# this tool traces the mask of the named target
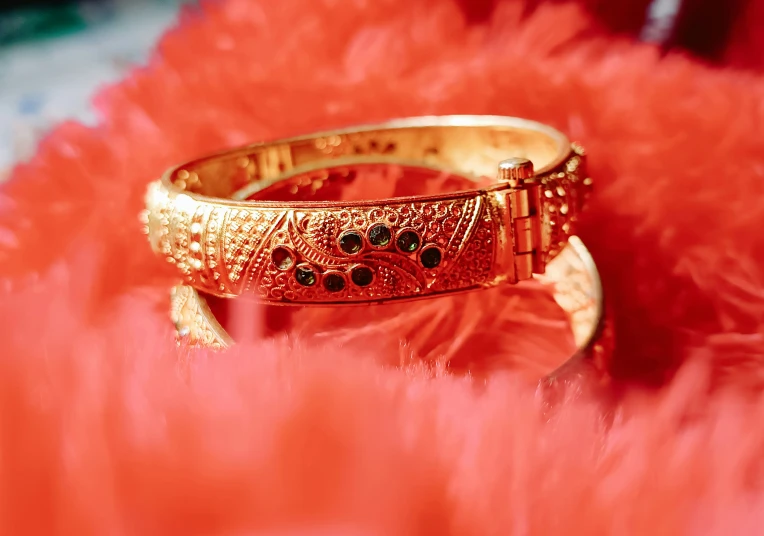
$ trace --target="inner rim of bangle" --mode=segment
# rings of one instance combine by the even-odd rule
[[[275,142],[258,144],[197,160],[169,171],[164,180],[172,184],[174,190],[181,190],[195,197],[201,196],[233,201],[245,197],[240,192],[261,190],[278,181],[296,174],[323,166],[335,166],[341,163],[377,162],[405,163],[456,173],[471,178],[495,176],[498,162],[509,157],[522,157],[532,161],[538,175],[550,171],[563,163],[570,151],[570,143],[563,134],[542,124],[514,118],[486,116],[442,116],[431,118],[415,118],[393,121],[381,126],[372,126],[312,135]]]

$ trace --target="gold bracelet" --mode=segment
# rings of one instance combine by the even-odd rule
[[[436,296],[518,282],[544,273],[549,262],[565,247],[592,184],[585,174],[583,150],[553,128],[523,119],[491,116],[443,116],[402,119],[380,124],[258,144],[200,159],[172,169],[149,187],[145,224],[153,250],[176,268],[184,284],[211,295],[222,297],[252,295],[270,304],[326,304],[371,303]],[[331,174],[352,180],[354,165],[389,162],[433,169],[478,179],[499,174],[492,186],[446,194],[348,202],[262,199],[262,193],[281,183],[296,193],[304,183],[313,189]],[[310,177],[307,183],[289,179]]]

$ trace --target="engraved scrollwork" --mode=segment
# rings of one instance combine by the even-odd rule
[[[482,197],[443,202],[386,204],[380,207],[289,211],[255,254],[251,254],[250,286],[261,298],[280,301],[317,302],[338,300],[368,300],[411,296],[437,289],[446,290],[465,283],[465,277],[475,274],[485,277],[490,272],[492,251],[486,255],[483,251],[492,242],[483,240],[470,250],[475,220],[481,215]],[[277,250],[294,252],[296,263],[307,263],[312,272],[309,283],[297,281],[293,270],[283,270],[274,265],[273,252]],[[439,267],[425,268],[417,252],[428,244],[434,244],[442,250],[444,271]],[[415,231],[420,237],[411,253],[399,251],[395,243],[396,232],[407,229]],[[344,232],[356,232],[362,248],[359,255],[350,255],[339,249],[338,240]],[[373,281],[361,288],[351,281],[351,270],[359,263],[370,268],[374,275]],[[454,270],[453,262],[463,249],[470,252],[464,262],[484,264],[466,271]],[[384,227],[381,246],[370,246],[368,232],[371,226]],[[238,214],[230,220],[239,233],[251,218]],[[241,247],[236,247],[229,255],[232,260],[239,260]],[[457,275],[443,275],[450,270]],[[478,279],[467,284],[481,284]],[[335,274],[328,280],[326,274]]]
[[[397,213],[400,219],[397,223],[398,227],[411,227],[421,232],[424,224],[424,221],[421,212],[422,204],[410,204],[408,205],[404,205],[397,209]]]

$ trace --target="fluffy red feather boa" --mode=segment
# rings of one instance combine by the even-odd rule
[[[0,534],[355,534],[751,534],[762,527],[764,291],[764,141],[759,130],[764,103],[763,78],[707,68],[688,59],[603,35],[577,6],[545,5],[525,18],[522,1],[505,1],[484,25],[469,27],[457,5],[449,1],[225,0],[188,13],[162,41],[151,63],[97,97],[101,120],[96,128],[64,123],[48,137],[33,160],[17,169],[2,189],[0,216],[0,336]],[[249,141],[399,116],[450,113],[521,115],[555,125],[588,147],[597,192],[580,234],[597,259],[615,316],[617,343],[608,389],[579,384],[550,411],[527,382],[506,371],[516,354],[540,358],[567,342],[542,336],[530,313],[491,323],[501,304],[479,295],[438,305],[450,311],[442,324],[427,327],[441,338],[416,337],[433,315],[424,303],[390,315],[369,310],[369,318],[331,318],[341,332],[323,340],[313,335],[328,316],[302,312],[288,335],[277,334],[218,356],[175,349],[166,315],[168,274],[150,254],[137,219],[146,183],[173,162]],[[364,333],[385,321],[406,327],[369,342]],[[481,382],[450,371],[449,362],[481,368]]]

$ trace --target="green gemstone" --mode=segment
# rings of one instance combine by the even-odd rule
[[[301,266],[295,269],[295,278],[299,284],[308,287],[313,286],[316,282],[316,274],[314,270],[309,267],[305,266]]]
[[[441,262],[442,258],[442,254],[439,248],[433,246],[429,246],[424,249],[420,255],[420,261],[422,265],[426,268],[431,269],[437,267]]]
[[[324,287],[330,292],[338,292],[342,291],[345,287],[345,279],[340,275],[335,273],[331,273],[324,276],[323,281]]]
[[[363,238],[358,232],[350,231],[342,235],[339,240],[339,248],[345,253],[349,255],[357,254],[362,250],[363,244]]]
[[[354,284],[360,287],[365,287],[369,285],[373,282],[374,277],[374,273],[371,268],[364,266],[357,266],[351,273],[351,278]]]
[[[390,244],[392,237],[390,229],[385,224],[375,224],[369,231],[369,242],[375,247],[381,248],[386,247]]]
[[[419,247],[420,243],[420,239],[418,234],[415,231],[410,230],[400,233],[397,239],[397,246],[402,252],[409,253],[415,252]]]

